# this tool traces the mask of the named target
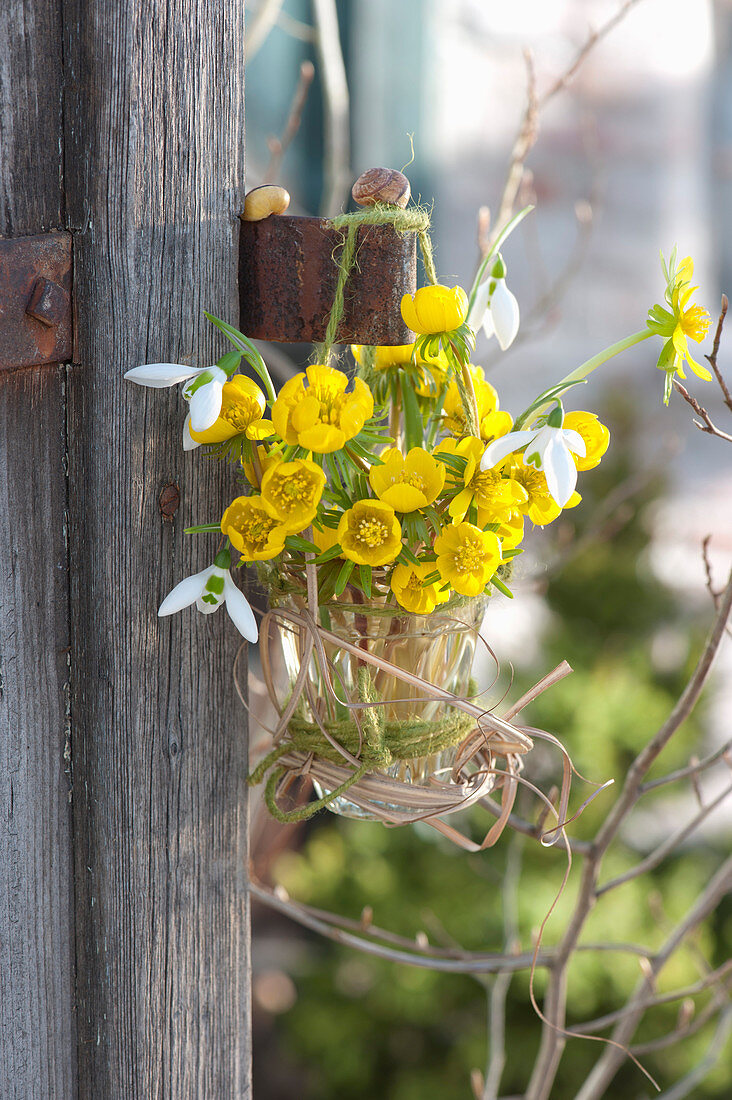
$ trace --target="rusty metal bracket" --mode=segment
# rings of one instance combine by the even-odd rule
[[[315,342],[323,340],[335,293],[338,272],[336,260],[344,236],[325,219],[275,214],[257,222],[241,221],[239,278],[240,294],[240,328],[250,337],[271,341],[294,342]],[[400,304],[403,294],[416,289],[416,234],[398,232],[388,225],[372,225],[359,228],[356,261],[347,283],[344,315],[337,334],[337,343],[390,345],[410,343],[414,337],[401,318]]]
[[[0,240],[0,370],[68,361],[72,356],[72,328],[71,295],[72,265],[71,234],[63,232],[52,232],[33,236]]]

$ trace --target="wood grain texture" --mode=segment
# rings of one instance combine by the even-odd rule
[[[236,322],[236,226],[244,195],[243,4],[238,0],[150,2],[67,0],[64,7],[67,75],[65,179],[70,225],[75,231],[76,351],[69,386],[69,501],[73,667],[71,693],[76,890],[79,1095],[83,1098],[239,1098],[249,1096],[249,940],[244,888],[246,868],[246,718],[233,690],[232,665],[240,639],[223,610],[208,618],[190,610],[160,621],[155,610],[176,581],[211,562],[216,538],[183,536],[184,525],[217,518],[234,486],[231,471],[180,448],[184,406],[178,392],[145,390],[122,381],[124,369],[146,361],[209,363],[224,350],[202,315],[205,308]],[[159,492],[172,481],[180,485],[181,503],[171,522],[160,515]]]
[[[0,452],[4,470],[0,482],[0,975],[0,1096],[9,1100],[66,1100],[73,1096],[76,1053],[73,1006],[73,939],[69,783],[65,773],[66,695],[68,680],[68,590],[64,533],[65,489],[64,462],[65,433],[63,368],[44,368],[0,374]]]
[[[62,226],[62,153],[61,149],[62,65],[60,0],[5,0],[0,6],[0,236],[23,236]]]
[[[75,1095],[76,1044],[74,1006],[71,811],[65,761],[69,631],[65,513],[65,369],[47,365],[39,369],[3,371],[0,382],[0,823],[0,1096],[12,1100],[68,1100]],[[15,0],[0,5],[0,237],[34,234],[62,224],[61,163],[61,105],[62,63],[60,11],[46,0]]]

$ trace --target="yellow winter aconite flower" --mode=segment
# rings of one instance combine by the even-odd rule
[[[404,457],[397,448],[389,448],[380,456],[383,464],[372,466],[369,473],[369,482],[373,491],[396,511],[404,513],[425,507],[434,502],[442,490],[445,480],[445,467],[424,449],[420,447],[413,447]]]
[[[513,428],[513,417],[506,411],[497,408],[480,419],[480,435],[484,443],[488,443],[507,434]]]
[[[361,500],[342,515],[337,531],[337,539],[343,550],[343,556],[361,565],[378,566],[388,564],[396,558],[401,550],[401,529],[393,508],[385,502],[378,500]]]
[[[455,524],[463,520],[471,504],[475,502],[482,520],[481,526],[509,519],[510,514],[527,502],[527,492],[515,479],[502,477],[502,463],[490,470],[481,471],[480,462],[486,447],[480,439],[468,436],[461,440],[455,451],[467,460],[463,477],[464,488],[451,500],[448,511]]]
[[[475,393],[478,416],[478,422],[481,426],[481,436],[483,423],[499,409],[499,397],[494,387],[486,381],[482,368],[469,363],[469,368]],[[466,431],[465,413],[457,384],[453,378],[448,387],[443,406],[444,426],[454,435],[458,437],[465,435]],[[506,424],[506,431],[510,430],[512,422],[510,415],[506,413],[502,414]],[[502,431],[496,434],[506,434]]]
[[[313,542],[321,553],[328,551],[338,542],[337,532],[335,528],[324,527],[321,529],[313,525]]]
[[[374,348],[374,355],[372,365],[374,370],[381,371],[405,365],[410,363],[414,347],[414,343],[405,345],[379,346]],[[363,345],[351,345],[351,351],[358,364],[362,366],[364,359]]]
[[[260,479],[270,466],[281,460],[281,456],[276,452],[267,452],[264,446],[260,445],[253,448],[256,452],[258,462],[259,470],[255,467],[254,462],[246,458],[242,459],[241,466],[246,478],[253,487],[258,488],[260,483]]]
[[[511,549],[515,549],[522,542],[524,535],[524,516],[519,512],[514,512],[508,519],[502,522],[496,533],[501,542],[502,550],[507,551]],[[478,519],[480,523],[486,524],[479,511]]]
[[[668,309],[658,304],[654,305],[649,312],[647,327],[652,333],[662,336],[665,340],[657,364],[658,368],[673,374],[676,370],[681,378],[685,378],[682,362],[686,361],[695,373],[704,380],[711,381],[712,374],[692,358],[688,346],[688,338],[698,343],[706,337],[710,324],[709,313],[701,306],[689,303],[695,287],[690,285],[693,275],[693,260],[688,256],[675,267],[675,249],[668,266],[663,262],[667,283],[665,298]]]
[[[210,444],[222,442],[241,434],[252,440],[260,440],[272,436],[274,429],[272,423],[262,418],[266,408],[265,396],[257,385],[250,378],[237,374],[224,384],[222,391],[222,402],[220,414],[211,427],[198,432],[189,427],[191,438],[199,444]]]
[[[544,526],[556,519],[563,509],[555,502],[549,491],[544,473],[525,463],[521,455],[514,455],[509,475],[525,489],[527,496],[527,502],[519,507],[519,511],[527,515],[534,524]],[[575,507],[583,499],[575,490],[564,508]]]
[[[461,287],[450,288],[440,285],[421,287],[413,294],[404,294],[401,303],[401,311],[404,322],[413,331],[419,334],[433,334],[452,331],[460,327],[466,319],[468,310],[468,297]]]
[[[329,453],[340,449],[363,428],[364,424],[373,413],[373,397],[367,385],[359,377],[354,380],[353,391],[347,393],[348,377],[342,372],[325,365],[313,365],[308,367],[305,374],[299,373],[283,385],[272,409],[274,427],[287,444],[296,444],[315,453]]]
[[[491,579],[501,561],[501,545],[496,533],[482,531],[472,524],[464,522],[444,528],[435,541],[434,548],[437,554],[437,568],[444,582],[448,582],[456,592],[469,596],[479,595]]]
[[[399,563],[394,568],[391,579],[391,589],[400,605],[409,612],[415,614],[430,614],[438,604],[446,602],[449,598],[449,590],[441,591],[440,582],[424,585],[425,578],[434,571],[434,563],[403,564]]]
[[[268,560],[278,555],[284,548],[284,539],[289,532],[266,502],[259,496],[241,497],[235,499],[225,511],[221,521],[221,530],[240,553],[244,561]]]
[[[325,472],[310,459],[297,459],[290,462],[279,461],[269,465],[262,478],[261,493],[262,498],[291,533],[302,531],[314,519],[326,480]]]
[[[573,411],[564,415],[563,428],[576,431],[585,442],[586,454],[582,457],[572,452],[572,457],[578,471],[586,471],[596,467],[607,450],[609,445],[610,437],[609,429],[597,419],[596,414],[583,411]]]

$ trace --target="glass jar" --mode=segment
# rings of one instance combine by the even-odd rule
[[[363,650],[456,695],[469,696],[471,673],[478,635],[488,601],[482,596],[441,607],[428,615],[410,614],[385,599],[362,602],[362,593],[348,589],[338,601],[319,607],[320,626]],[[329,640],[323,640],[332,683],[339,698],[360,701],[359,674],[364,667],[369,669],[371,686],[383,724],[415,721],[433,723],[438,731],[445,715],[445,702],[425,697],[420,689],[388,671],[370,665],[355,654]],[[310,660],[306,685],[297,711],[306,722],[318,721],[338,740],[336,725],[354,717],[351,710],[331,697],[316,654]],[[459,743],[425,755],[398,759],[380,771],[388,777],[411,785],[428,786],[433,778],[448,782],[456,757]],[[298,627],[281,622],[280,633],[290,688],[300,672],[300,639]],[[328,804],[333,812],[360,819],[371,819],[375,816],[343,795]],[[306,607],[305,594],[290,594],[279,606],[300,612]],[[402,813],[407,807],[390,803],[385,808]],[[319,798],[330,793],[314,782]]]

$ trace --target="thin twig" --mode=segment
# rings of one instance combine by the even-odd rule
[[[732,435],[719,429],[712,421],[710,416],[706,409],[702,407],[695,397],[674,377],[673,384],[675,388],[686,402],[702,420],[694,420],[694,424],[704,433],[713,435],[726,441],[732,442]]]
[[[647,999],[642,1006],[644,1010],[680,1000],[686,997],[695,995],[704,991],[721,978],[728,974],[732,968],[732,960],[728,960],[716,970],[698,982],[662,995],[658,995]],[[619,1009],[596,1018],[568,1028],[571,1033],[579,1035],[608,1026],[617,1022],[630,1012],[635,1011],[626,1005]]]
[[[643,1004],[654,987],[656,978],[668,960],[691,932],[710,915],[722,899],[732,888],[732,856],[721,866],[686,915],[674,928],[661,949],[652,959],[647,973],[639,982],[629,1000],[627,1007],[631,1009],[617,1025],[612,1035],[612,1041],[624,1047],[631,1039],[644,1012]],[[616,1046],[608,1046],[603,1053],[577,1094],[576,1100],[596,1100],[604,1095],[625,1056],[623,1050]]]
[[[264,182],[275,182],[278,176],[283,157],[299,130],[301,124],[303,111],[315,73],[314,65],[309,60],[301,63],[298,83],[292,100],[285,127],[280,137],[271,136],[268,140],[268,147],[270,151],[270,161],[264,177]]]
[[[602,39],[608,35],[626,16],[629,10],[637,4],[640,0],[625,0],[616,13],[611,17],[596,31],[591,31],[569,68],[555,81],[539,100],[539,108],[543,109],[559,92],[566,89],[586,59],[588,55]]]
[[[638,793],[641,795],[665,785],[673,783],[692,775],[697,775],[706,770],[721,759],[726,757],[732,750],[732,738],[712,754],[693,764],[641,785]]]
[[[263,0],[246,26],[246,52],[247,62],[251,60],[259,50],[277,21],[283,4],[283,0]]]
[[[350,183],[350,167],[349,92],[341,45],[335,0],[312,0],[314,21],[317,35],[316,46],[321,75],[325,120],[324,125],[325,153],[324,158],[324,184],[321,210],[322,216],[331,217],[340,212],[347,196]]]
[[[523,177],[525,160],[538,138],[540,113],[559,92],[566,89],[589,54],[601,40],[615,28],[639,0],[625,0],[616,13],[596,31],[591,31],[569,68],[553,82],[543,96],[537,97],[533,57],[529,51],[524,52],[527,74],[527,103],[511,154],[507,177],[499,205],[499,212],[494,224],[496,234],[507,223],[513,213],[516,199]]]
[[[506,971],[495,978],[491,989],[488,1008],[489,1050],[482,1100],[497,1100],[506,1059],[505,1041],[506,1003],[512,976],[511,972]],[[520,835],[515,834],[508,849],[506,865],[501,893],[503,906],[504,948],[507,954],[516,953],[519,948],[518,899],[524,841]]]
[[[692,1091],[699,1083],[703,1081],[717,1061],[723,1051],[732,1026],[732,1010],[728,1009],[722,1014],[706,1055],[696,1067],[670,1089],[661,1094],[658,1100],[682,1100],[691,1095]]]
[[[670,836],[643,860],[626,872],[609,880],[597,888],[596,893],[597,898],[609,891],[618,887],[634,879],[659,865],[671,852],[682,844],[714,810],[732,794],[732,784],[722,790],[718,796],[702,808],[694,818],[678,831]]]
[[[585,862],[575,907],[564,935],[556,949],[556,958],[551,968],[544,1006],[544,1014],[549,1022],[543,1025],[540,1049],[534,1065],[525,1100],[548,1100],[566,1041],[564,1033],[567,986],[567,967],[586,921],[596,901],[596,888],[603,856],[638,799],[642,781],[655,760],[692,711],[706,681],[724,633],[732,602],[732,571],[707,642],[690,680],[668,719],[632,763],[619,797],[598,832]],[[611,1054],[622,1060],[625,1051],[612,1047]],[[610,1054],[606,1051],[597,1064],[609,1065]],[[622,1044],[626,1041],[613,1036],[613,1040]],[[649,991],[644,986],[644,997]]]
[[[250,882],[247,889],[253,898],[289,917],[304,926],[336,942],[391,961],[443,972],[468,975],[497,973],[507,970],[513,971],[528,970],[532,967],[533,954],[529,953],[514,956],[466,954],[465,959],[439,957],[433,954],[421,954],[415,945],[415,951],[403,951],[391,948],[345,931],[310,915],[304,907],[280,897],[255,883]],[[536,961],[536,966],[544,968],[548,965],[550,956],[544,952]]]
[[[717,360],[723,327],[728,308],[728,299],[726,294],[723,294],[721,301],[721,310],[717,325],[711,354],[705,357],[710,365],[722,392],[725,403],[728,409],[732,412],[732,395],[719,369]]]
[[[720,1012],[720,1004],[715,1000],[711,1000],[698,1015],[689,1019],[672,1031],[655,1039],[639,1044],[634,1044],[631,1049],[635,1055],[639,1056],[657,1052],[677,1043],[682,1039],[688,1038],[699,1031],[711,1019]]]

